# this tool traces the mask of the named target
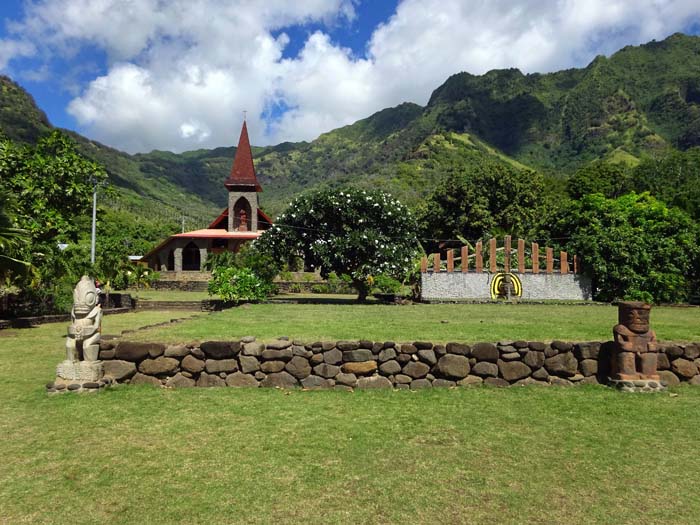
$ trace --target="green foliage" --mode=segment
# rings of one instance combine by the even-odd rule
[[[607,198],[617,198],[630,191],[632,186],[632,182],[629,171],[623,165],[617,164],[613,164],[598,160],[590,163],[577,171],[567,182],[567,191],[570,197],[574,199],[579,199],[583,196],[596,193],[601,194]]]
[[[395,294],[399,293],[403,286],[401,282],[387,275],[380,274],[373,277],[372,290],[374,293]]]
[[[403,277],[417,250],[416,225],[408,209],[397,200],[383,192],[362,190],[355,188],[345,188],[338,191],[326,190],[306,193],[294,200],[271,229],[264,233],[256,242],[257,247],[263,252],[278,260],[285,260],[291,256],[302,255],[307,265],[314,269],[320,268],[324,279],[332,272],[349,275],[362,301],[369,291],[367,277],[381,273],[396,277]]]
[[[266,282],[255,274],[251,268],[242,268],[219,266],[213,269],[211,281],[210,279],[208,286],[208,291],[210,295],[217,295],[227,301],[249,301],[265,299],[269,295],[273,293],[274,288],[270,283]]]
[[[248,243],[243,245],[237,253],[226,251],[210,256],[207,260],[205,267],[209,270],[213,271],[222,267],[232,267],[241,269],[246,268],[250,269],[261,279],[267,283],[271,283],[280,272],[281,266],[277,260],[268,254],[263,252],[256,247],[254,243]]]
[[[6,204],[6,196],[0,194],[0,281],[5,282],[13,272],[16,275],[24,273],[30,264],[14,257],[14,254],[19,252],[22,245],[28,242],[28,234],[23,230],[15,227],[13,220]]]
[[[429,239],[456,239],[460,236],[469,240],[505,233],[517,236],[526,236],[535,228],[543,213],[545,202],[543,198],[543,177],[535,172],[517,169],[503,164],[485,163],[464,173],[449,175],[427,200],[421,212],[420,221],[423,238],[428,240],[427,245],[432,249],[437,243]]]
[[[553,239],[562,238],[569,239],[563,243],[568,252],[582,255],[584,271],[592,277],[596,299],[606,301],[633,298],[652,299],[656,302],[667,303],[686,301],[697,274],[700,257],[700,230],[687,214],[675,208],[670,208],[650,195],[632,193],[616,199],[607,199],[599,194],[585,196],[579,201],[573,201],[558,214],[547,227]]]
[[[700,221],[700,148],[694,148],[684,152],[670,152],[666,155],[653,157],[645,157],[633,173],[634,189],[639,192],[647,191],[669,205],[676,206],[690,214],[696,221]]]

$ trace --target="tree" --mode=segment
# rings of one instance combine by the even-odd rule
[[[579,199],[585,195],[597,193],[604,195],[607,198],[616,198],[630,191],[631,187],[631,182],[629,173],[623,165],[617,164],[613,164],[599,160],[590,163],[577,171],[567,182],[567,191],[571,198],[575,199]]]
[[[370,276],[382,274],[403,279],[420,247],[416,238],[416,224],[409,210],[397,200],[384,192],[346,188],[338,190],[323,190],[306,193],[295,199],[288,208],[276,221],[273,227],[262,235],[256,242],[257,249],[282,261],[301,255],[309,267],[320,268],[322,277],[327,278],[331,272],[348,275],[358,293],[358,300],[364,300],[370,289]]]
[[[542,214],[545,205],[543,177],[535,172],[513,168],[504,164],[485,162],[465,172],[449,174],[427,200],[420,214],[420,223],[424,239],[455,239],[462,237],[471,240],[479,239],[484,236],[497,235],[505,233],[517,236],[526,236],[535,226]]]
[[[686,213],[676,208],[668,208],[664,203],[649,195],[631,193],[615,199],[607,199],[599,194],[588,195],[561,210],[548,226],[548,232],[555,244],[557,239],[567,239],[562,245],[567,251],[581,255],[584,270],[592,279],[596,299],[607,301],[626,299],[638,299],[659,302],[682,302],[687,300],[697,273],[700,256],[698,227]]]
[[[17,259],[14,255],[22,244],[26,243],[28,239],[27,233],[23,230],[15,227],[6,205],[4,197],[0,195],[0,276],[4,281],[11,273],[18,274],[23,273],[30,266],[27,262]]]

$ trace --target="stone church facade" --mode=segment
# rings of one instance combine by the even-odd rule
[[[243,244],[257,238],[272,225],[272,221],[259,207],[258,193],[262,191],[255,172],[246,123],[244,121],[230,176],[225,180],[224,185],[228,193],[228,207],[206,228],[173,235],[148,252],[141,260],[154,270],[162,272],[173,273],[177,276],[186,278],[188,273],[202,271],[209,255],[225,251],[237,252]]]

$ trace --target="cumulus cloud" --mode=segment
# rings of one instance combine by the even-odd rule
[[[234,144],[237,137],[242,110],[247,110],[251,137],[255,144],[276,143],[285,140],[311,140],[321,133],[408,100],[425,105],[432,91],[451,74],[465,70],[477,75],[493,68],[517,67],[526,72],[543,72],[587,64],[596,54],[612,52],[625,45],[663,38],[700,20],[700,7],[696,0],[489,0],[402,0],[391,18],[374,30],[363,57],[331,40],[327,30],[310,33],[297,57],[284,59],[284,49],[290,42],[283,28],[306,23],[351,25],[356,18],[357,0],[266,0],[168,0],[44,0],[28,5],[24,18],[9,27],[15,38],[0,43],[0,69],[17,56],[37,55],[69,57],[85,46],[103,49],[108,61],[106,71],[83,87],[67,108],[87,135],[128,151],[146,151],[154,148],[178,150]]]

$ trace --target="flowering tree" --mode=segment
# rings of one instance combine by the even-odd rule
[[[281,260],[301,255],[308,266],[321,269],[321,275],[326,279],[331,272],[349,275],[358,293],[358,300],[364,300],[368,294],[373,276],[382,274],[402,279],[411,267],[419,248],[416,236],[416,224],[408,209],[397,200],[383,192],[347,188],[340,190],[323,190],[306,193],[294,200],[283,214],[277,218],[275,224],[256,241],[257,248]]]

